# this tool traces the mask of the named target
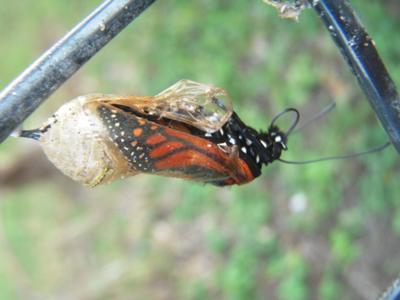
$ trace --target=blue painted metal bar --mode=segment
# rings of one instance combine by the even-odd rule
[[[347,0],[308,0],[309,4],[314,8],[324,23],[329,32],[357,79],[362,89],[369,100],[371,105],[395,148],[400,154],[400,97],[397,91],[396,87],[378,53],[373,40],[364,29],[350,4]]]
[[[400,300],[400,278],[398,278],[379,299],[380,300]]]
[[[48,97],[80,68],[86,62],[133,20],[152,4],[156,0],[107,0],[74,28],[69,33],[38,59],[0,93],[0,144],[16,128]]]

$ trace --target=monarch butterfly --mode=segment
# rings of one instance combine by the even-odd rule
[[[187,80],[182,80],[155,96],[120,96],[97,94],[81,96],[63,105],[41,128],[21,131],[20,136],[35,139],[39,141],[49,159],[64,173],[73,179],[89,186],[110,182],[116,179],[141,173],[147,173],[193,180],[221,186],[247,183],[259,176],[263,164],[269,164],[280,157],[282,150],[286,150],[287,135],[272,123],[268,130],[259,132],[244,124],[233,110],[230,97],[223,89]]]

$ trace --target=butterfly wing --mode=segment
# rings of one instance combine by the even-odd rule
[[[104,95],[89,95],[90,101],[99,101],[117,106],[124,106],[143,115],[169,119],[191,125],[205,132],[211,133],[220,129],[227,121],[232,113],[232,105],[230,97],[223,89],[187,80],[182,80],[155,96],[126,96]]]
[[[144,118],[107,104],[96,105],[98,115],[108,129],[109,139],[124,156],[124,163],[128,166],[132,173],[146,173],[212,183],[220,185],[245,183],[252,180],[253,176],[250,170],[241,160],[235,148],[230,151],[223,150],[217,145],[206,139],[184,131],[181,127],[173,127]]]

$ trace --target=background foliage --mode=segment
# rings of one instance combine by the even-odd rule
[[[93,189],[86,189],[66,178],[50,165],[36,144],[27,140],[8,139],[0,148],[0,299],[283,299],[375,299],[399,272],[400,227],[399,160],[394,150],[355,159],[299,166],[276,163],[264,169],[263,175],[252,183],[241,187],[221,188],[173,179],[142,175]],[[246,123],[265,129],[273,116],[288,106],[298,107],[304,118],[309,118],[333,100],[338,109],[291,138],[285,158],[299,160],[361,150],[383,142],[386,138],[357,84],[313,11],[304,11],[298,23],[279,19],[275,10],[257,0],[198,0],[194,1],[158,1],[60,89],[24,124],[26,128],[37,127],[64,102],[79,95],[95,92],[152,95],[183,78],[214,84],[228,90],[234,100],[235,109]],[[99,1],[1,0],[0,19],[0,89],[4,86],[40,54],[97,5]],[[400,4],[394,0],[367,1],[352,0],[395,80],[400,85]]]

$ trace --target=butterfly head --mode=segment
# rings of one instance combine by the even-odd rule
[[[263,135],[266,140],[265,141],[268,145],[268,151],[270,158],[272,161],[280,158],[283,149],[284,151],[288,150],[287,141],[288,143],[288,137],[296,127],[299,121],[299,113],[296,109],[292,108],[287,108],[273,118],[267,132]],[[291,125],[287,131],[283,131],[275,124],[278,119],[289,112],[294,113],[295,117]]]

